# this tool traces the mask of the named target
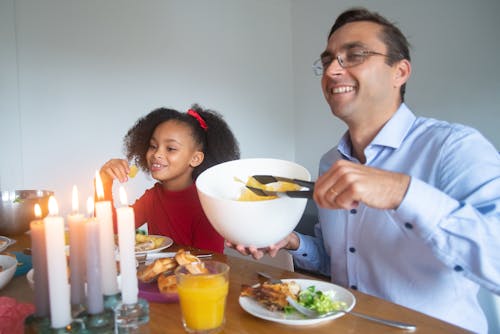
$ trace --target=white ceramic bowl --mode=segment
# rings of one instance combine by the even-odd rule
[[[16,258],[6,255],[0,255],[0,265],[3,269],[0,273],[0,289],[4,288],[10,281],[14,275],[17,267],[17,262]]]
[[[198,177],[196,183],[200,200],[207,217],[215,229],[227,240],[234,244],[239,244],[247,246],[266,247],[283,239],[296,227],[305,209],[307,199],[302,199],[282,197],[276,199],[260,201],[236,201],[245,185],[240,182],[235,181],[235,177],[246,182],[249,176],[260,174],[273,175],[306,180],[310,180],[311,176],[307,169],[293,162],[275,159],[241,159],[220,164],[206,170]]]

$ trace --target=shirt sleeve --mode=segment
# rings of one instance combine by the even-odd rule
[[[296,232],[300,242],[298,250],[290,251],[294,260],[294,264],[301,268],[310,271],[320,272],[322,275],[329,276],[331,275],[330,268],[330,257],[326,252],[324,247],[322,233],[319,224],[316,224],[314,230],[315,236],[306,235]]]
[[[400,222],[402,228],[409,238],[421,238],[433,251],[436,256],[447,266],[497,294],[500,294],[500,253],[499,249],[500,231],[500,155],[478,132],[457,133],[448,139],[439,157],[441,167],[436,177],[436,185],[431,185],[416,178],[412,178],[407,192],[401,204],[393,213],[396,220]]]

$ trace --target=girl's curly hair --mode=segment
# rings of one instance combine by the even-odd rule
[[[185,124],[189,126],[194,141],[199,145],[200,149],[204,154],[204,160],[200,165],[194,168],[192,175],[193,181],[206,169],[220,163],[232,160],[236,160],[240,158],[239,145],[231,130],[220,114],[215,111],[202,109],[198,104],[194,104],[190,109],[197,112],[205,122],[207,126],[206,130],[201,127],[199,121],[194,117],[186,113],[182,113],[176,110],[165,108],[158,108],[138,120],[132,128],[130,128],[124,138],[124,148],[125,154],[128,160],[134,163],[145,172],[149,172],[146,156],[153,133],[157,126],[166,121],[174,120]]]

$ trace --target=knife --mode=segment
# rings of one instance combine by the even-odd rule
[[[137,254],[136,255],[136,259],[139,263],[143,263],[156,260],[162,258],[173,258],[178,253],[176,252],[159,252],[155,253]],[[208,258],[213,256],[213,254],[211,253],[206,253],[202,254],[192,254],[195,256],[199,258]]]

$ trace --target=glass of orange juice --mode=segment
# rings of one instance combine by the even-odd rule
[[[175,271],[177,282],[177,287],[181,309],[183,326],[187,332],[192,333],[208,334],[217,333],[222,330],[225,320],[225,313],[226,299],[228,292],[229,266],[224,263],[216,261],[202,261],[179,266]]]

